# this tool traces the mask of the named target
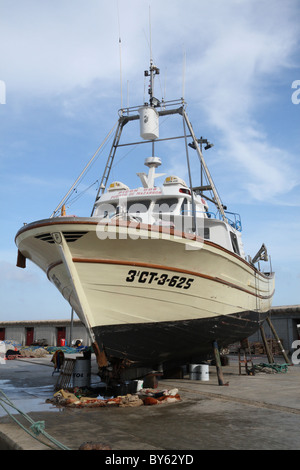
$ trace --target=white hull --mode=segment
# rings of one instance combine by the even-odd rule
[[[16,243],[23,256],[30,259],[42,269],[74,309],[89,330],[110,354],[139,361],[142,352],[134,351],[134,345],[126,345],[126,330],[131,343],[135,341],[132,331],[141,336],[144,329],[149,342],[155,340],[155,330],[151,329],[153,339],[149,338],[150,326],[158,328],[167,324],[169,341],[171,324],[190,327],[204,320],[208,325],[218,324],[217,320],[226,317],[237,320],[256,314],[254,322],[245,321],[245,332],[236,331],[236,339],[243,339],[255,325],[257,329],[263,314],[268,312],[274,291],[274,278],[261,273],[239,256],[222,247],[189,234],[184,234],[168,229],[127,223],[109,224],[104,227],[93,218],[56,218],[33,223],[21,229],[16,236]],[[215,331],[215,338],[226,344],[226,334]],[[118,340],[122,345],[120,350],[116,344],[116,339],[121,331],[123,337]],[[234,331],[227,335],[230,341],[235,338]],[[199,351],[204,348],[199,343]]]

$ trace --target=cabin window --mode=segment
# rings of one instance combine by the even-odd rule
[[[210,228],[208,227],[204,227],[204,239],[210,239]]]
[[[240,255],[239,247],[238,245],[238,241],[236,235],[232,232],[230,230],[230,234],[233,250],[236,254]]]
[[[99,204],[97,211],[97,216],[102,217],[112,217],[114,214],[115,216],[117,204],[109,203],[104,203],[100,205]]]
[[[127,203],[127,210],[129,214],[144,213],[146,213],[148,210],[150,206],[151,202],[151,200],[147,199],[148,200],[132,201]]]
[[[178,199],[176,198],[165,198],[163,199],[159,199],[155,201],[155,204],[153,210],[154,213],[167,213],[174,212],[178,203]]]

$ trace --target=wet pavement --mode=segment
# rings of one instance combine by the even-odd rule
[[[290,366],[287,373],[271,373],[261,372],[253,376],[239,375],[237,357],[231,357],[229,366],[223,367],[224,379],[229,382],[229,386],[219,386],[215,368],[211,366],[209,372],[210,381],[201,381],[189,380],[188,375],[183,379],[159,380],[158,389],[178,388],[181,400],[175,403],[127,408],[112,407],[75,409],[55,406],[46,402],[53,394],[58,375],[52,375],[53,369],[49,358],[10,360],[0,365],[0,389],[5,393],[18,409],[26,413],[36,422],[44,421],[46,431],[58,441],[72,450],[77,450],[84,442],[91,441],[109,445],[113,451],[148,451],[153,454],[162,451],[183,452],[201,450],[300,450],[299,434],[300,414],[299,386],[300,366]],[[29,436],[0,406],[0,449],[29,450],[45,450],[50,448]],[[100,378],[96,375],[97,367],[93,357],[92,366],[92,383],[95,387],[100,384]],[[15,412],[14,416],[24,423],[24,419]],[[257,362],[266,362],[265,358],[258,358]],[[55,445],[45,441],[56,449]]]

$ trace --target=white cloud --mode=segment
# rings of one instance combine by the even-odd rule
[[[299,185],[299,171],[295,165],[295,157],[283,148],[279,148],[269,142],[266,136],[256,132],[255,128],[251,126],[241,126],[237,123],[231,122],[231,124],[224,126],[223,130],[225,136],[224,140],[226,148],[224,152],[223,157],[228,160],[228,165],[232,173],[232,180],[238,185],[238,179],[244,183],[240,186],[240,190],[246,190],[248,195],[255,200],[278,204],[278,197],[288,193]],[[285,203],[288,203],[288,198],[285,198]]]
[[[62,111],[68,117],[80,116],[82,108],[86,116],[93,101],[106,103],[106,98],[120,92],[118,9],[122,42],[122,69],[124,102],[126,93],[126,83],[129,79],[130,104],[136,104],[135,97],[141,102],[143,97],[143,71],[149,61],[149,3],[151,7],[152,49],[154,58],[163,73],[156,82],[156,91],[160,94],[167,68],[167,99],[180,97],[182,85],[182,62],[183,50],[187,52],[186,87],[187,100],[193,99],[202,111],[208,124],[220,133],[221,149],[234,169],[247,176],[247,182],[240,186],[246,188],[253,199],[271,199],[296,186],[297,176],[291,170],[294,156],[274,145],[256,118],[256,113],[274,99],[273,85],[279,86],[286,70],[295,66],[293,59],[300,36],[297,19],[297,1],[291,0],[286,2],[265,0],[213,0],[209,2],[194,0],[183,3],[179,0],[131,0],[127,2],[102,0],[65,0],[61,2],[30,0],[25,2],[16,0],[13,4],[2,4],[0,43],[5,44],[1,52],[2,77],[8,86],[6,92],[59,97]],[[283,157],[286,166],[280,165]]]
[[[198,96],[211,125],[218,128],[222,136],[223,154],[232,173],[244,175],[241,189],[247,189],[250,197],[258,200],[273,201],[276,196],[284,194],[295,187],[300,179],[294,167],[295,157],[286,150],[273,144],[260,123],[256,120],[256,115],[274,99],[272,87],[280,85],[282,74],[289,68],[295,66],[293,59],[296,45],[300,38],[297,24],[293,15],[293,1],[283,5],[276,2],[271,2],[231,2],[230,6],[224,4],[217,18],[213,20],[211,28],[214,32],[211,42],[207,43],[201,59],[190,67],[192,80],[198,79]],[[233,14],[233,9],[238,5],[242,7]],[[268,114],[268,119],[272,120],[272,116]]]
[[[105,75],[105,63],[114,64],[110,59],[111,48],[103,47],[102,41],[106,36],[107,44],[111,43],[115,32],[112,23],[112,11],[107,1],[96,2],[92,0],[88,3],[79,0],[59,2],[41,2],[34,0],[24,2],[18,0],[12,4],[2,5],[2,13],[1,35],[4,46],[0,55],[9,94],[9,88],[46,93],[60,91],[74,85],[87,85],[92,78]]]

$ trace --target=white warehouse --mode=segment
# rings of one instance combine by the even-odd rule
[[[73,341],[80,339],[84,346],[91,346],[91,340],[85,327],[80,320],[74,320],[73,322],[70,320],[46,320],[44,321],[4,321],[0,322],[0,340],[12,340],[24,346],[29,346],[33,344],[37,344],[53,346],[62,346],[66,345],[70,346]]]

